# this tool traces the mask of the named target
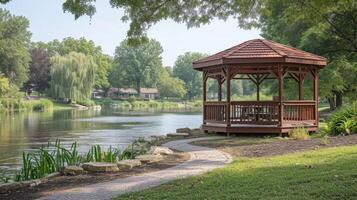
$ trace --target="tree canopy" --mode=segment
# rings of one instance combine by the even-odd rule
[[[9,81],[8,80],[4,75],[0,73],[0,97],[6,96],[5,95],[10,89]]]
[[[270,39],[296,47],[327,57],[328,61],[328,65],[320,72],[320,77],[319,92],[321,97],[328,98],[332,109],[336,106],[342,106],[342,96],[348,97],[357,92],[355,86],[357,80],[354,75],[353,79],[349,74],[355,74],[357,70],[356,60],[357,62],[357,36],[356,32],[357,28],[357,3],[354,1],[313,1],[307,1],[301,5],[299,3],[287,1],[267,1],[266,7],[261,8],[260,25],[263,37]],[[303,90],[307,92],[311,91],[311,87]],[[306,82],[311,85],[308,79]],[[285,85],[295,85],[289,83]],[[305,12],[298,12],[303,10]]]
[[[29,26],[29,22],[26,18],[19,16],[15,16],[11,14],[6,10],[0,8],[0,72],[2,73],[7,77],[10,83],[15,85],[19,87],[27,80],[27,76],[28,68],[31,57],[28,49],[30,42],[31,33],[27,30]]]
[[[192,67],[192,63],[206,56],[207,55],[195,52],[186,52],[185,54],[178,56],[175,62],[173,69],[173,76],[178,78],[184,81],[186,90],[187,90],[187,97],[188,99],[192,99],[196,97],[201,95],[202,85],[202,75],[198,71],[193,69]]]
[[[77,52],[82,53],[89,56],[92,56],[97,66],[95,77],[95,87],[105,89],[109,88],[108,73],[111,67],[112,60],[110,56],[103,54],[101,47],[96,45],[92,40],[88,40],[82,37],[77,39],[71,37],[67,37],[61,41],[57,40],[54,40],[47,43],[39,42],[33,45],[38,48],[44,49],[52,55],[58,54],[63,55],[69,54],[71,52]]]
[[[37,92],[43,93],[46,89],[50,87],[49,83],[50,81],[50,76],[51,62],[50,55],[45,50],[37,48],[35,48],[30,51],[31,55],[31,60],[29,70],[29,79],[24,85],[25,88],[29,89],[34,87]]]
[[[181,79],[172,77],[169,73],[165,68],[162,68],[157,86],[160,92],[160,96],[162,97],[173,98],[183,98],[186,93],[185,84]]]
[[[55,98],[68,99],[76,101],[80,100],[84,100],[90,98],[93,87],[95,83],[95,71],[97,67],[92,56],[90,56],[80,53],[74,52],[69,53],[63,56],[56,55],[52,57],[51,80],[50,95]]]
[[[117,79],[124,80],[121,86],[128,87],[135,87],[139,91],[139,87],[151,87],[156,86],[160,75],[160,70],[162,67],[162,61],[161,54],[163,50],[159,42],[155,40],[151,39],[143,43],[138,46],[134,47],[129,45],[127,40],[124,40],[116,49],[114,59],[113,69],[114,73],[117,77],[111,76],[111,79]]]

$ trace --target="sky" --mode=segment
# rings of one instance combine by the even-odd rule
[[[88,17],[82,17],[76,20],[72,14],[62,12],[62,0],[13,0],[5,5],[0,5],[0,7],[9,10],[12,14],[24,16],[30,21],[29,31],[32,32],[32,41],[36,42],[39,41],[47,42],[56,39],[62,39],[68,37],[80,38],[81,37],[92,40],[98,45],[102,47],[104,53],[113,56],[115,49],[125,37],[130,23],[123,23],[120,19],[124,10],[113,8],[109,5],[109,0],[98,0],[96,3],[97,12],[91,19]],[[198,28],[187,29],[186,24],[179,24],[170,20],[162,21],[152,26],[148,32],[148,36],[160,42],[164,50],[162,57],[164,66],[173,66],[177,57],[188,51],[212,54],[230,47],[250,39],[260,38],[260,30],[243,30],[239,28],[236,20],[232,19],[228,19],[227,21],[217,20],[212,21],[209,25],[205,25]]]

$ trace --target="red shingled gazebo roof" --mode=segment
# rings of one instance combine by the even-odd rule
[[[197,61],[193,63],[193,67],[199,70],[206,67],[222,65],[228,64],[234,65],[245,64],[278,63],[287,63],[309,65],[314,65],[320,67],[324,67],[326,64],[326,59],[320,56],[291,47],[278,43],[269,40],[261,39],[253,39],[255,40],[250,40],[220,52]]]

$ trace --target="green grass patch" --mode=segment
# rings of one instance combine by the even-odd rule
[[[76,105],[72,104],[61,103],[55,102],[53,103],[54,105],[53,109],[56,110],[64,110],[75,109],[77,108]]]
[[[171,182],[155,188],[142,191],[123,195],[117,198],[118,200],[133,199],[169,199],[171,200],[196,199],[287,199],[291,200],[298,199],[354,199],[357,195],[357,146],[350,146],[348,147],[330,148],[280,156],[257,158],[241,158],[236,160],[227,166],[199,176],[184,179]]]
[[[175,109],[187,109],[198,108],[202,108],[202,101],[182,101],[160,100],[150,100],[148,101],[132,99],[126,100],[113,100],[109,98],[103,98],[105,99],[95,100],[96,104],[100,105],[104,107],[109,107],[121,109],[139,110],[148,109],[168,110]]]
[[[9,112],[20,111],[52,111],[54,106],[52,101],[48,99],[42,98],[44,99],[28,100],[24,100],[21,98],[13,98],[15,99],[7,98],[4,98],[0,99],[0,112],[4,112],[11,111]]]
[[[278,137],[268,137],[270,136],[264,137],[242,136],[231,136],[233,137],[222,138],[224,139],[207,140],[203,140],[192,142],[192,144],[200,146],[204,146],[212,148],[232,147],[242,146],[259,144],[273,142],[278,141],[281,139]]]
[[[322,111],[330,109],[330,107],[328,103],[324,102],[325,103],[319,103],[318,106],[318,110],[319,112]]]

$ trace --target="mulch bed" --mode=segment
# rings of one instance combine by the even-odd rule
[[[291,153],[308,150],[312,150],[322,148],[334,147],[352,145],[357,145],[357,134],[355,135],[330,137],[326,140],[319,138],[315,138],[307,140],[296,140],[290,139],[274,142],[254,145],[240,146],[223,149],[221,149],[225,151],[235,157],[245,156],[246,157],[258,157],[279,155]]]
[[[171,167],[175,166],[188,160],[190,155],[186,153],[175,153],[167,156],[162,160],[156,163],[151,163],[138,167],[131,169],[125,170],[115,173],[103,173],[89,174],[74,176],[60,176],[52,178],[47,182],[34,187],[29,187],[20,189],[12,192],[4,193],[0,193],[0,200],[30,199],[35,199],[44,196],[48,195],[56,191],[68,189],[75,187],[85,186],[91,184],[110,181],[115,179],[128,177],[144,173],[152,172],[157,171]]]

